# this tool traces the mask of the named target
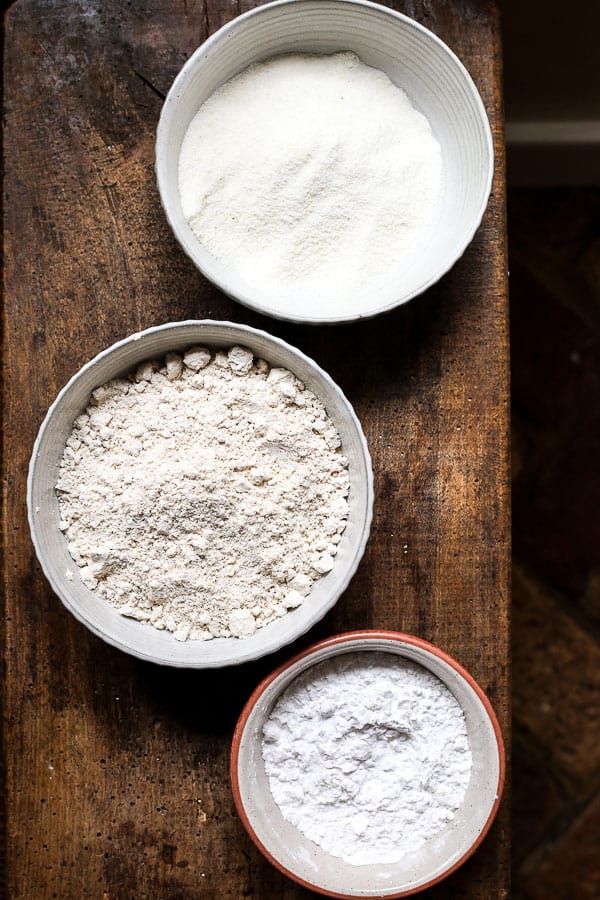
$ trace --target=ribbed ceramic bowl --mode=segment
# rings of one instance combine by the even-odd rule
[[[505,756],[500,728],[488,699],[472,677],[452,658],[434,645],[410,635],[386,631],[363,631],[338,635],[318,643],[277,669],[257,687],[243,710],[234,733],[230,769],[234,798],[238,812],[251,838],[268,860],[285,874],[304,886],[328,896],[343,898],[388,898],[405,897],[430,887],[455,871],[477,848],[489,830],[497,812],[504,784]],[[279,696],[295,678],[310,667],[340,654],[381,651],[409,659],[425,667],[442,680],[458,701],[464,711],[473,761],[471,779],[462,805],[439,835],[427,842],[423,851],[396,864],[353,866],[325,852],[284,819],[270,792],[261,751],[263,726]]]
[[[224,26],[195,51],[175,80],[163,106],[157,133],[156,170],[161,200],[173,232],[190,259],[212,281],[233,298],[268,315],[309,323],[343,322],[376,315],[405,302],[434,284],[461,256],[480,223],[490,192],[493,170],[493,145],[488,119],[477,89],[462,63],[440,39],[412,19],[381,6],[359,0],[281,0],[250,11]],[[442,149],[444,172],[443,192],[424,237],[413,254],[401,262],[390,277],[362,292],[331,301],[306,296],[302,302],[274,300],[242,280],[237,274],[205,250],[188,225],[182,212],[178,184],[178,164],[182,142],[189,124],[203,102],[220,86],[252,64],[273,56],[293,52],[324,54],[353,50],[363,62],[386,72],[393,82],[406,92],[414,106],[426,116]],[[368,246],[356,250],[368,254]]]
[[[269,334],[243,325],[205,320],[166,324],[135,334],[105,350],[82,368],[66,385],[50,408],[36,440],[29,468],[27,501],[31,534],[38,559],[52,587],[69,611],[95,634],[124,651],[146,660],[167,665],[198,668],[223,666],[245,662],[272,652],[301,635],[325,615],[346,588],[363,554],[371,523],[373,499],[372,469],[367,445],[359,422],[349,402],[330,377],[303,353]],[[106,600],[83,585],[68,551],[65,537],[59,529],[59,509],[55,488],[60,460],[75,418],[85,410],[93,390],[113,378],[124,375],[144,360],[163,356],[168,352],[199,344],[214,349],[241,344],[274,365],[287,368],[295,374],[321,399],[339,432],[343,451],[349,461],[349,519],[341,540],[332,571],[317,581],[303,604],[245,639],[227,638],[204,641],[177,641],[171,633],[120,615]],[[67,569],[75,573],[72,582],[66,578]]]

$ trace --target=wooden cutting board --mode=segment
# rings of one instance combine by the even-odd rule
[[[436,32],[458,53],[476,81],[489,114],[496,143],[496,178],[484,223],[463,258],[438,286],[407,306],[374,321],[344,327],[302,328],[263,318],[225,298],[198,273],[176,245],[160,207],[153,171],[154,133],[164,95],[185,59],[208,34],[254,3],[139,0],[18,0],[7,13],[5,41],[4,195],[5,297],[4,364],[4,744],[6,780],[7,896],[27,900],[101,898],[173,900],[192,898],[296,898],[309,896],[269,866],[251,844],[234,812],[227,773],[230,738],[236,717],[253,687],[275,664],[316,639],[343,630],[376,626],[407,631],[436,643],[459,659],[489,693],[507,737],[508,590],[509,552],[507,272],[499,26],[495,4],[481,0],[417,0],[393,4]],[[240,668],[208,672],[170,671],[131,659],[92,636],[65,611],[42,577],[31,547],[25,513],[26,469],[35,435],[50,402],[69,377],[102,348],[136,330],[167,321],[201,317],[223,318],[264,327],[312,355],[346,391],[363,424],[373,457],[376,497],[373,532],[359,572],[333,612],[303,640],[266,660]],[[507,803],[478,854],[430,896],[488,900],[507,896]]]

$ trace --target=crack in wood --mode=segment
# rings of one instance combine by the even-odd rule
[[[201,38],[201,43],[211,35],[208,8],[208,0],[204,0],[203,11],[203,18],[204,34]]]
[[[134,74],[155,94],[163,101],[166,99],[166,95],[161,91],[154,85],[142,74],[134,68],[133,69]]]

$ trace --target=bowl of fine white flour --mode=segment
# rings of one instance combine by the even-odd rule
[[[388,8],[360,0],[279,0],[241,15],[212,35],[189,59],[173,83],[163,107],[157,131],[156,170],[162,205],[178,242],[201,272],[230,296],[263,313],[288,320],[319,324],[351,321],[385,312],[422,293],[450,269],[471,241],[487,205],[493,174],[493,143],[485,108],[470,75],[455,54],[435,35],[411,19]]]
[[[364,552],[372,516],[373,492],[370,456],[359,421],[341,390],[315,362],[281,340],[247,326],[206,320],[165,324],[131,336],[100,353],[71,378],[50,408],[35,442],[28,478],[28,514],[35,552],[52,587],[69,611],[95,634],[124,651],[154,663],[201,668],[243,663],[274,651],[304,633],[332,607],[347,586]]]
[[[505,756],[500,728],[488,699],[469,673],[439,648],[418,638],[390,631],[363,631],[338,635],[320,642],[276,670],[257,687],[242,712],[233,738],[230,771],[236,808],[252,840],[272,864],[301,885],[326,895],[346,898],[403,897],[424,890],[450,875],[475,851],[487,833],[498,810],[504,784]]]

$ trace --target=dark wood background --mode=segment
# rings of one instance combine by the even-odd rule
[[[345,327],[303,328],[265,319],[226,299],[197,273],[173,240],[160,207],[153,173],[153,141],[162,99],[179,67],[207,34],[254,4],[224,1],[19,0],[7,13],[5,41],[4,194],[5,275],[4,368],[4,732],[8,897],[27,900],[239,898],[297,898],[310,896],[267,864],[247,838],[234,810],[227,775],[229,744],[236,717],[253,687],[276,663],[317,638],[351,628],[378,627],[405,630],[437,643],[467,666],[489,694],[508,737],[507,667],[509,538],[507,443],[508,366],[504,170],[501,111],[499,24],[495,4],[481,0],[418,0],[393,4],[439,34],[463,59],[481,91],[494,130],[497,158],[494,190],[483,224],[464,257],[440,284],[407,306],[378,320]],[[36,431],[56,392],[85,361],[112,342],[149,325],[195,317],[226,318],[267,328],[308,352],[342,385],[363,423],[373,458],[376,496],[373,532],[357,576],[333,612],[302,641],[270,658],[241,668],[209,672],[170,671],[134,660],[94,638],[64,610],[42,577],[30,544],[25,511],[26,469]],[[488,900],[507,896],[507,803],[479,853],[430,896]]]

